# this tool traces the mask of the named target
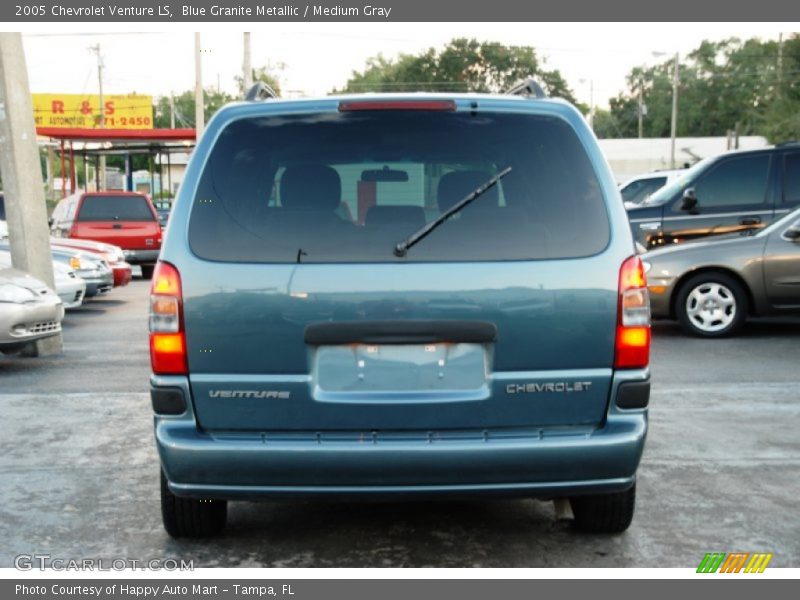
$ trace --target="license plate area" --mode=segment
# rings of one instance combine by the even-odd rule
[[[373,396],[377,393],[394,395],[442,393],[458,391],[476,391],[486,388],[488,374],[487,351],[485,345],[470,343],[430,343],[426,344],[358,344],[319,346],[314,353],[313,375],[318,390],[324,393],[345,393],[357,395],[361,394]]]

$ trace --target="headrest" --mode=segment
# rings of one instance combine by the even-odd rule
[[[326,165],[311,164],[288,167],[283,173],[280,184],[280,196],[282,205],[286,210],[333,211],[339,207],[341,196],[341,182],[338,173],[332,168]]]
[[[437,201],[440,212],[444,212],[477,188],[492,178],[488,172],[473,170],[464,171],[456,171],[445,174],[439,181],[437,195]],[[479,205],[497,207],[499,195],[496,185],[483,195],[480,199],[476,201],[475,206]]]
[[[399,225],[420,228],[424,225],[426,221],[424,208],[418,206],[388,205],[378,206],[376,205],[369,208],[365,221],[365,226],[382,225]]]

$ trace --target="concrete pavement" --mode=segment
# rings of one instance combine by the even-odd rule
[[[629,532],[619,536],[583,536],[555,518],[551,503],[523,500],[402,503],[231,503],[226,534],[212,541],[173,541],[162,530],[159,511],[158,464],[152,437],[146,328],[147,282],[137,281],[68,315],[64,330],[65,352],[61,357],[26,359],[0,357],[0,551],[0,566],[12,566],[15,555],[41,553],[64,558],[93,557],[143,559],[175,557],[194,560],[194,566],[357,567],[411,566],[416,567],[619,567],[696,566],[706,551],[773,551],[772,566],[800,566],[800,511],[796,506],[800,466],[800,320],[762,321],[749,325],[741,337],[711,341],[686,338],[674,324],[658,324],[654,331],[651,429],[639,478],[637,512]]]

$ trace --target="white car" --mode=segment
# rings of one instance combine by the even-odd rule
[[[686,172],[686,169],[676,169],[674,170],[666,170],[656,171],[636,176],[626,181],[620,186],[620,190],[626,209],[633,208],[640,205],[655,192],[661,188],[679,177]]]
[[[58,334],[61,330],[61,322],[64,316],[64,307],[60,298],[41,281],[19,270],[8,268],[0,268],[0,352],[7,353],[22,351],[33,341]]]
[[[80,278],[72,268],[66,264],[58,261],[53,261],[53,265],[56,293],[61,300],[65,309],[73,309],[81,306],[85,297],[86,289],[86,284],[84,280]],[[0,268],[12,268],[10,251],[0,249]]]
[[[72,309],[79,308],[82,304],[85,297],[86,289],[86,284],[84,280],[79,277],[74,270],[65,264],[54,261],[53,264],[56,292],[63,302],[65,309]]]

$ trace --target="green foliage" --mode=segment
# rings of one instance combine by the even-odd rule
[[[593,120],[593,130],[598,138],[609,138],[622,137],[619,130],[615,119],[609,110],[595,108]]]
[[[452,39],[442,50],[430,48],[417,55],[404,54],[395,59],[388,59],[380,55],[369,59],[363,71],[359,72],[354,71],[344,88],[335,92],[439,91],[444,92],[500,92],[529,77],[534,76],[550,95],[564,98],[574,102],[574,96],[559,71],[546,69],[533,48],[528,46],[510,46],[464,38]]]
[[[253,69],[252,78],[254,84],[260,81],[269,85],[279,96],[281,91],[280,84],[276,71],[281,71],[285,68],[285,64],[279,63],[276,67],[264,66]],[[243,76],[235,76],[234,78],[240,96],[244,96],[248,90],[245,89]]]
[[[193,90],[187,90],[178,95],[174,96],[175,116],[175,128],[193,128],[195,124],[195,99]],[[234,100],[232,96],[215,88],[205,88],[204,93],[204,112],[206,123],[215,112],[225,104]],[[154,114],[154,123],[156,128],[170,128],[170,97],[160,97],[156,104]]]
[[[763,135],[774,142],[800,138],[800,35],[794,34],[780,45],[776,40],[762,41],[756,38],[744,41],[734,38],[716,42],[704,41],[679,64],[677,136],[720,136],[737,129],[741,135]],[[636,137],[638,133],[638,92],[641,85],[646,112],[643,122],[644,137],[669,137],[671,120],[673,59],[669,59],[652,67],[632,69],[627,78],[628,90],[609,100],[611,125],[604,132],[614,137]]]
[[[225,104],[242,98],[245,92],[243,77],[235,75],[234,79],[239,93],[235,97],[214,87],[204,88],[204,112],[206,122]],[[175,128],[193,128],[195,124],[195,95],[194,90],[187,90],[174,96]],[[253,69],[253,82],[263,81],[272,87],[276,92],[280,94],[280,84],[276,71],[284,70],[285,66],[281,63],[276,67],[264,66]],[[159,98],[155,106],[154,115],[154,123],[156,128],[170,128],[171,112],[170,99],[167,95]]]

